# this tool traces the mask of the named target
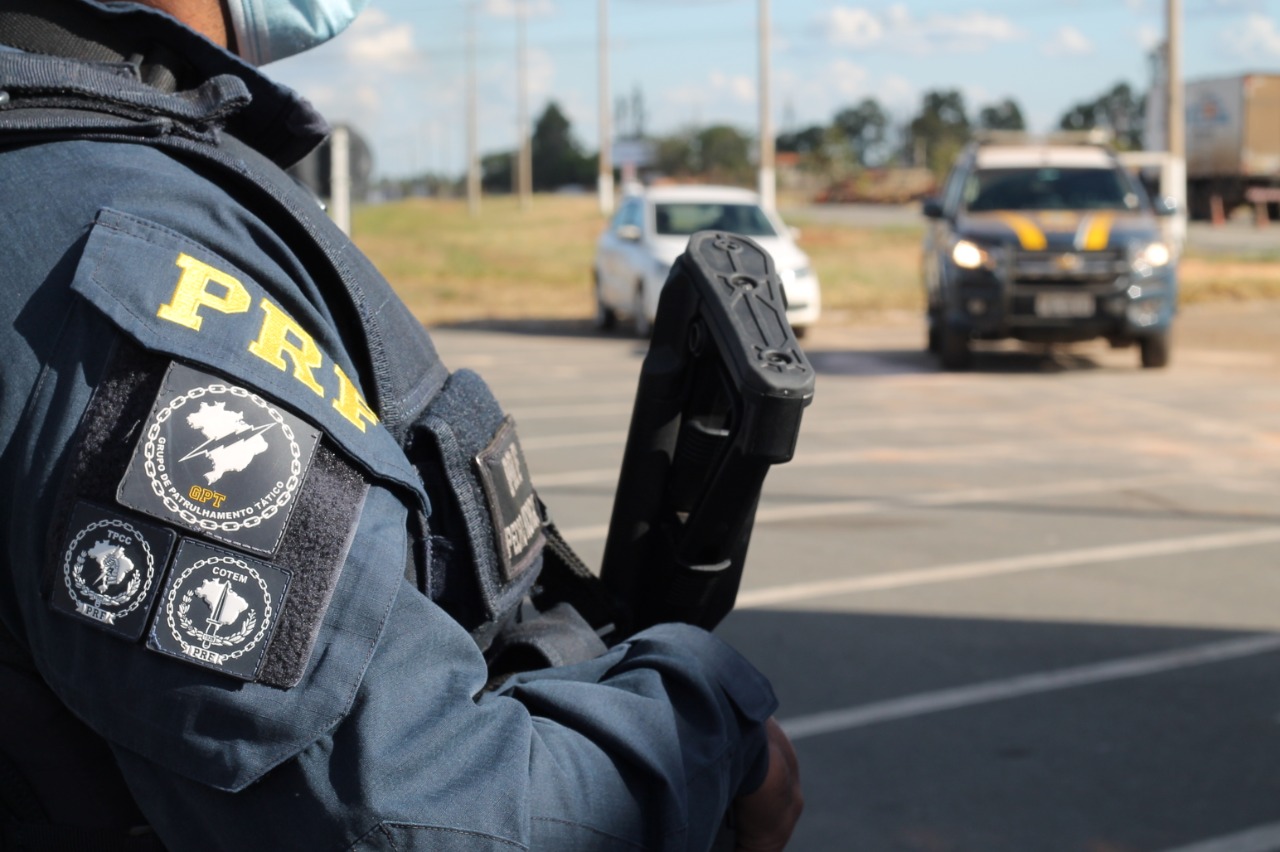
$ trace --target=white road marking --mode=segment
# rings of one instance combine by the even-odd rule
[[[928,492],[875,500],[836,500],[763,507],[756,513],[756,525],[763,524],[869,514],[914,508],[943,506],[1087,494],[1155,486],[1186,479],[1186,475],[1160,474],[1125,478],[1073,480],[998,488],[959,489],[939,492]],[[562,529],[562,535],[572,543],[583,543],[605,539],[607,535],[607,524]],[[536,484],[543,485],[548,478],[539,477]],[[585,484],[570,481],[559,484]],[[527,448],[528,442],[521,442]]]
[[[914,570],[787,585],[741,592],[737,599],[737,609],[758,608],[801,601],[939,583],[962,581],[1024,572],[1232,548],[1280,542],[1280,527],[1265,527],[1258,529],[1176,538],[1170,538],[1072,550],[1058,551],[938,566]]]
[[[571,447],[593,446],[615,444],[620,447],[625,445],[626,434],[625,430],[615,430],[587,433],[567,434],[528,438],[522,437],[520,441],[522,448],[526,451],[537,449],[559,449]]]
[[[1071,688],[1133,678],[1280,651],[1280,635],[1264,634],[1046,672],[1027,674],[1006,679],[923,693],[836,710],[795,717],[780,722],[792,741],[950,710]],[[1223,847],[1235,852],[1262,847]],[[1219,847],[1208,847],[1217,852]]]
[[[1166,852],[1277,852],[1280,848],[1280,822],[1257,827],[1229,835],[1203,841],[1169,850]]]

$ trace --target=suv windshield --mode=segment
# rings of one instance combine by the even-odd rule
[[[721,230],[748,236],[776,236],[776,231],[759,206],[751,204],[699,203],[660,203],[655,206],[656,234],[671,236],[687,236],[702,230]]]
[[[1039,167],[1030,168],[983,169],[971,175],[966,182],[964,196],[967,208],[973,212],[1004,210],[1094,210],[1108,209],[1131,210],[1140,208],[1140,199],[1121,171],[1111,169]]]

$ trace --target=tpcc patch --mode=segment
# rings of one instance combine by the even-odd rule
[[[82,619],[102,629],[131,640],[137,640],[143,633],[176,536],[171,530],[143,522],[88,503],[77,503],[71,514],[60,565],[60,583],[54,586],[50,602],[54,609]]]
[[[148,648],[246,680],[254,680],[281,614],[291,575],[288,571],[227,551],[190,540],[181,541],[153,621]]]
[[[168,370],[117,493],[119,503],[151,516],[268,556],[275,552],[321,434],[308,423],[250,391],[209,374],[173,362]]]
[[[531,484],[527,464],[520,447],[513,419],[507,416],[490,444],[476,456],[476,463],[492,520],[496,547],[505,580],[511,582],[530,566],[546,542],[535,494]]]

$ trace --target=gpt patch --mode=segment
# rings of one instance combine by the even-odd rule
[[[255,393],[206,373],[175,363],[169,367],[116,496],[121,504],[196,532],[269,556],[275,552],[319,439],[319,430]]]
[[[54,586],[50,602],[55,609],[86,621],[98,627],[131,640],[137,640],[143,633],[176,536],[172,531],[84,502],[77,504],[71,515],[58,576],[60,582]]]
[[[280,615],[291,576],[289,572],[250,558],[185,539],[180,545],[152,625],[148,648],[246,680],[254,680]]]

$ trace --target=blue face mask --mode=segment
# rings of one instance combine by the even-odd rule
[[[364,8],[370,0],[227,0],[235,32],[238,53],[247,61],[258,66],[302,52],[333,38],[349,25]]]

